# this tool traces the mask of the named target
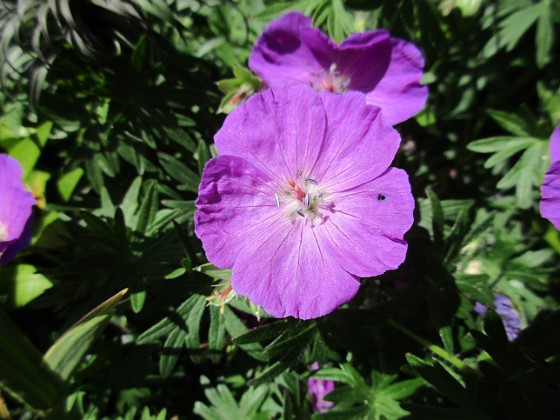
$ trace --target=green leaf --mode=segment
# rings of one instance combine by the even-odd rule
[[[210,325],[208,335],[208,347],[211,353],[210,358],[213,363],[218,363],[221,358],[221,352],[225,345],[225,326],[224,321],[225,315],[220,312],[221,308],[217,306],[210,306]]]
[[[167,378],[172,372],[176,365],[179,358],[180,351],[184,346],[184,333],[180,328],[175,328],[170,333],[165,340],[162,352],[159,361],[159,367],[160,375]]]
[[[0,270],[0,295],[6,295],[8,300],[7,303],[8,308],[19,308],[27,304],[42,294],[52,286],[52,282],[45,276],[37,273],[37,269],[31,265],[21,264],[19,265],[10,265]]]
[[[237,337],[245,333],[248,329],[245,325],[229,307],[225,305],[225,311],[224,313],[225,317],[224,322],[225,328],[229,335],[233,337]],[[263,361],[267,361],[268,357],[262,354],[262,346],[257,343],[250,343],[246,344],[240,344],[239,347],[249,354],[249,355],[257,360]]]
[[[268,21],[280,15],[289,10],[302,10],[308,4],[308,0],[294,0],[296,1],[277,2],[272,4],[268,7],[254,16],[254,19],[260,19],[258,20]]]
[[[146,290],[140,290],[135,292],[131,293],[130,298],[131,306],[132,310],[136,313],[139,313],[142,309],[145,303],[146,299]]]
[[[418,388],[422,386],[424,382],[421,379],[418,378],[406,380],[389,385],[388,387],[384,389],[384,394],[389,397],[396,400],[400,400],[408,397],[415,393]]]
[[[514,13],[509,16],[500,23],[501,33],[501,43],[505,46],[507,51],[511,51],[517,44],[519,40],[537,20],[541,12],[541,5],[537,4],[533,4]]]
[[[182,184],[183,189],[193,192],[198,192],[198,186],[200,182],[200,176],[172,156],[164,153],[158,153],[159,160],[165,171],[174,179]]]
[[[531,137],[530,130],[525,119],[514,113],[510,113],[492,109],[487,110],[488,115],[504,129],[515,136],[523,138],[524,137]]]
[[[467,391],[446,369],[442,367],[440,363],[436,361],[434,365],[432,365],[413,355],[407,353],[406,357],[407,361],[421,377],[448,398],[464,407],[468,407],[472,405],[471,397]]]
[[[105,327],[115,312],[116,307],[128,289],[124,289],[98,306],[86,315],[61,336],[48,350],[44,356],[44,360],[49,367],[59,375],[62,379],[67,380],[78,365],[87,351],[100,333]]]
[[[136,70],[137,72],[141,72],[144,64],[146,54],[147,44],[147,39],[145,35],[142,35],[133,50],[131,58],[131,62],[132,68]]]
[[[285,318],[287,319],[280,320],[256,327],[239,336],[238,336],[233,339],[236,344],[244,344],[263,341],[279,337],[285,330],[293,328],[297,321],[292,318]]]
[[[41,150],[35,141],[34,142],[31,138],[27,138],[20,141],[14,146],[10,148],[9,153],[11,156],[18,160],[22,167],[24,174],[24,178],[29,176],[41,154]]]
[[[201,295],[192,295],[187,299],[176,309],[172,309],[167,316],[138,336],[137,341],[139,345],[157,342],[163,336],[170,334],[170,332],[177,328],[181,328],[186,332],[186,320],[193,307],[199,302]]]
[[[66,388],[62,380],[43,363],[43,358],[39,352],[29,340],[0,308],[0,366],[0,386],[22,401],[36,409],[47,409],[56,405],[64,396],[66,392]]]
[[[535,41],[536,47],[536,62],[539,68],[543,68],[550,60],[550,55],[554,40],[554,14],[551,8],[552,0],[544,0],[540,2],[540,15],[537,22],[537,28]]]
[[[78,184],[84,173],[82,169],[78,167],[60,177],[57,182],[57,188],[60,195],[63,200],[66,201],[70,200],[74,191]]]
[[[145,233],[150,225],[150,224],[154,222],[158,208],[159,203],[159,199],[157,187],[157,181],[150,180],[145,183],[146,187],[144,193],[144,197],[140,206],[136,228],[136,231]]]
[[[524,137],[502,136],[493,137],[477,140],[472,142],[466,147],[470,150],[480,153],[492,153],[510,149],[522,145],[526,148],[541,140],[533,137]]]
[[[203,169],[207,162],[210,158],[210,156],[208,148],[205,142],[201,140],[200,139],[199,144],[197,150],[197,160],[199,172],[200,175],[202,175]]]
[[[443,242],[443,232],[445,223],[443,210],[439,199],[436,195],[431,188],[426,188],[426,192],[428,197],[430,201],[432,212],[432,228],[434,243],[438,249],[441,249]]]
[[[314,321],[309,323],[302,323],[296,328],[286,331],[279,339],[274,341],[264,349],[263,353],[271,357],[283,355],[290,351],[296,351],[303,350],[306,345],[313,339],[318,330]]]

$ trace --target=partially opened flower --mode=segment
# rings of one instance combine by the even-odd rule
[[[0,265],[6,264],[22,249],[28,245],[31,238],[31,225],[32,207],[36,203],[32,193],[25,189],[22,178],[22,169],[17,160],[5,154],[0,154]]]
[[[541,186],[541,200],[540,209],[542,217],[548,219],[556,228],[560,230],[560,125],[554,131],[550,140],[550,152],[551,164],[545,175],[543,183]]]
[[[305,85],[290,88],[268,89],[252,97],[227,117],[215,140],[220,156],[209,161],[204,170],[196,203],[195,232],[202,241],[208,259],[220,268],[232,268],[232,286],[236,293],[246,296],[256,305],[261,305],[270,314],[277,317],[291,316],[306,319],[325,315],[352,298],[358,290],[360,277],[376,276],[399,266],[405,258],[407,245],[402,236],[412,225],[414,202],[406,172],[389,167],[401,142],[398,133],[382,120],[379,108],[366,105],[363,94],[354,91],[344,96],[317,92]]]
[[[494,309],[496,312],[502,319],[508,340],[513,342],[517,337],[521,330],[521,320],[510,299],[506,296],[499,293],[494,293]],[[481,303],[476,302],[474,310],[482,316],[486,311],[487,307]]]
[[[355,90],[365,93],[367,103],[381,107],[386,121],[393,125],[403,121],[415,115],[424,107],[428,93],[428,88],[420,83],[424,64],[423,56],[414,45],[401,39],[392,38],[385,30],[369,31],[352,35],[338,45],[319,30],[312,27],[311,19],[300,13],[292,12],[270,23],[259,38],[249,58],[249,67],[271,87],[301,84],[312,85],[316,90],[343,93]]]

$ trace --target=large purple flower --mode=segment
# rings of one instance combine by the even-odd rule
[[[550,152],[551,164],[545,175],[543,183],[541,186],[541,200],[540,209],[542,217],[548,219],[556,228],[560,230],[560,125],[554,131],[550,140]]]
[[[268,89],[253,96],[227,117],[215,140],[220,156],[209,161],[204,170],[196,203],[195,232],[202,241],[208,259],[220,268],[232,268],[232,288],[276,317],[292,316],[305,319],[323,316],[351,299],[359,288],[359,277],[370,277],[398,267],[404,260],[408,246],[402,237],[412,224],[414,203],[405,171],[389,167],[401,142],[398,133],[381,119],[379,108],[366,105],[363,94],[356,92],[340,95],[317,92],[305,85],[288,88]]]
[[[386,121],[393,125],[412,117],[424,107],[428,93],[427,87],[420,84],[424,62],[422,55],[414,45],[401,39],[392,38],[385,30],[368,31],[354,34],[338,45],[319,30],[312,27],[311,19],[300,13],[292,12],[269,23],[264,32],[259,38],[249,58],[249,67],[271,87],[301,84],[311,85],[314,89],[340,93],[355,90],[365,93],[367,103],[381,107]]]
[[[32,193],[25,189],[22,179],[22,169],[18,161],[8,155],[0,154],[0,265],[3,265],[10,261],[19,251],[28,245],[31,237],[31,225],[32,207],[36,203]]]

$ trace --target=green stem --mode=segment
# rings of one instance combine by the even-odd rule
[[[443,348],[419,336],[408,329],[396,321],[392,319],[388,319],[388,324],[406,335],[429,350],[459,369],[465,371],[472,369],[462,361],[456,357],[450,354]]]

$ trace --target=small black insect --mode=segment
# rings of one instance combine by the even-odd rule
[[[383,201],[386,200],[386,196],[383,194],[379,194],[377,197],[378,202],[379,201]]]

